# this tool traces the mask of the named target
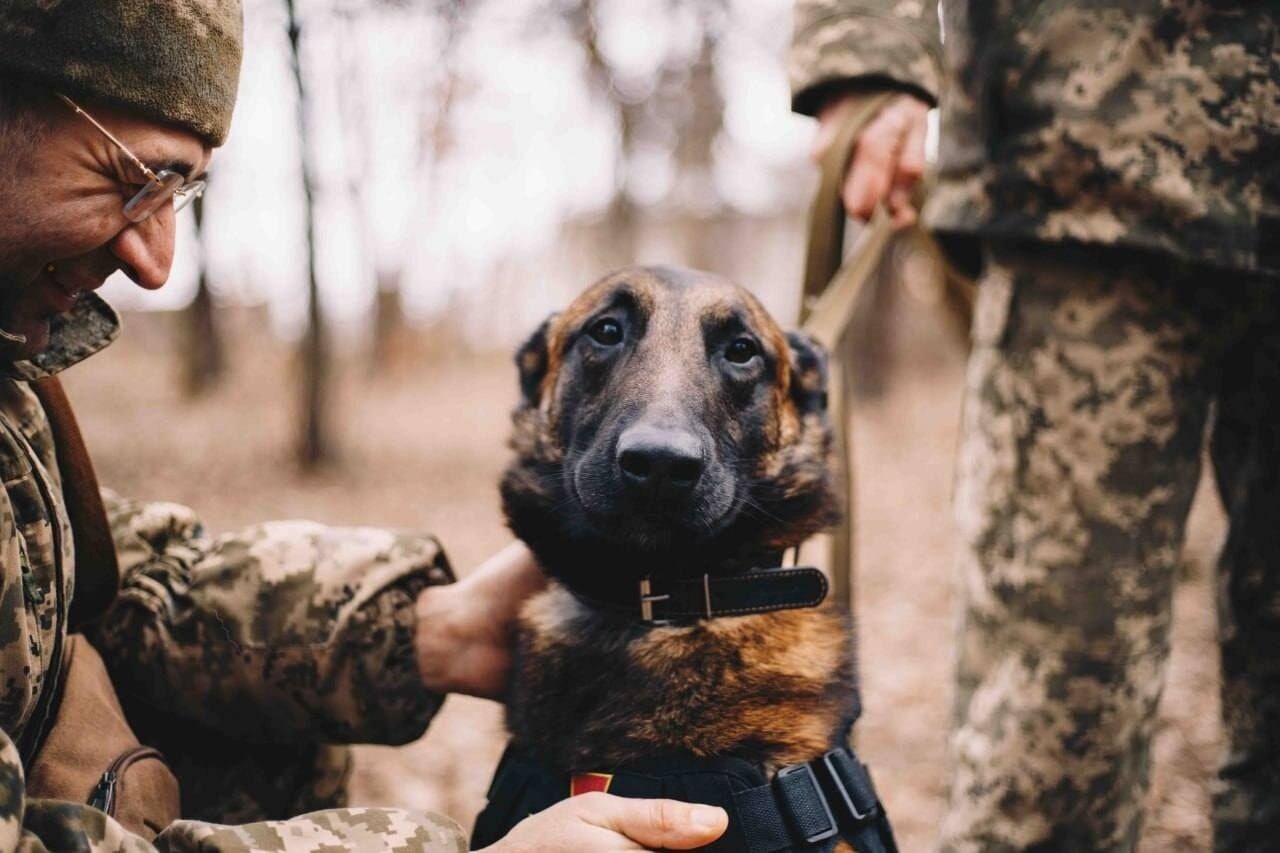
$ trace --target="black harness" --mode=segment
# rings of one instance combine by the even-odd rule
[[[729,828],[719,840],[701,849],[713,853],[830,853],[841,840],[851,844],[858,853],[896,853],[897,849],[888,817],[876,794],[870,774],[850,747],[837,748],[810,762],[786,766],[768,779],[756,763],[733,756],[702,758],[679,752],[657,754],[634,762],[589,773],[574,773],[544,764],[528,750],[512,745],[504,754],[488,792],[488,803],[477,819],[471,842],[473,850],[497,842],[523,819],[577,793],[595,790],[633,798],[664,798],[720,806],[729,814]],[[627,600],[576,590],[572,592],[592,604],[651,625],[816,606],[826,598],[827,582],[821,572],[811,567],[664,581],[645,579]]]
[[[843,839],[859,853],[896,853],[897,849],[888,817],[879,801],[866,768],[849,747],[833,750],[813,761],[784,767],[768,781],[755,763],[734,757],[698,758],[684,754],[658,755],[604,772],[573,774],[546,766],[524,750],[510,746],[502,759],[488,793],[488,803],[477,819],[471,842],[473,850],[500,840],[521,820],[575,794],[596,789],[624,797],[663,798],[720,806],[729,813],[729,828],[719,840],[701,849],[710,853],[781,853],[785,851],[828,853]]]

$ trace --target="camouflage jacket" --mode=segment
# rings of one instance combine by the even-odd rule
[[[942,118],[936,180],[924,220],[937,230],[990,236],[1123,245],[1241,270],[1280,272],[1280,101],[1280,15],[1274,2],[1211,0],[993,0],[986,2],[941,1],[942,33],[935,0],[798,0],[789,69],[795,110],[813,114],[826,94],[837,87],[899,88],[938,103]]]
[[[413,652],[414,599],[423,586],[452,580],[445,557],[434,538],[365,528],[333,528],[302,522],[267,523],[230,536],[208,537],[188,509],[174,505],[131,503],[104,493],[121,566],[122,592],[92,637],[107,664],[119,693],[240,743],[261,745],[371,742],[400,743],[419,737],[442,699],[422,688]],[[104,347],[118,332],[118,319],[106,303],[88,293],[72,314],[55,321],[49,349],[34,360],[0,366],[0,469],[5,480],[0,502],[0,750],[0,851],[150,849],[104,814],[77,803],[24,799],[22,762],[48,715],[39,699],[57,683],[74,583],[74,552],[48,420],[26,382],[57,372]],[[284,823],[233,829],[184,820],[155,840],[160,849],[220,849],[219,838],[232,848],[273,849],[281,837],[353,847],[336,839],[386,832],[412,843],[400,849],[437,852],[465,849],[462,833],[448,819],[379,810],[341,810]]]

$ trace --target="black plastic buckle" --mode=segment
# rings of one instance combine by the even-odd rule
[[[820,761],[830,786],[828,793],[835,795],[855,824],[859,824],[876,817],[879,811],[879,801],[867,770],[848,749],[837,749],[826,752]]]
[[[817,778],[809,764],[797,764],[785,767],[777,772],[773,784],[794,830],[803,836],[803,842],[808,846],[835,837],[840,830]],[[813,818],[825,816],[825,827],[809,829]],[[815,803],[821,810],[820,816],[815,808]]]

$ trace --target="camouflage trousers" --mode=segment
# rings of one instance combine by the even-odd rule
[[[948,812],[942,827],[942,850],[1133,850],[1139,837],[1150,763],[1150,740],[1168,657],[1172,596],[1188,512],[1200,475],[1204,435],[1209,428],[1212,465],[1230,527],[1219,565],[1219,603],[1226,752],[1214,795],[1214,826],[1218,850],[1274,849],[1280,818],[1280,281],[1200,269],[1138,253],[993,243],[979,284],[956,491],[960,538],[958,668]]]

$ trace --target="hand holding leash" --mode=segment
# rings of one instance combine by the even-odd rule
[[[914,225],[919,216],[912,197],[925,172],[926,160],[925,147],[929,106],[923,100],[908,94],[899,94],[888,100],[860,134],[842,184],[841,197],[848,215],[864,221],[869,220],[879,204],[883,203],[889,212],[894,230]],[[868,97],[860,92],[830,99],[817,114],[819,125],[811,150],[811,158],[820,166],[828,149],[835,143],[847,115]]]
[[[479,853],[581,853],[611,853],[615,851],[686,850],[708,845],[724,834],[729,819],[721,808],[660,799],[632,799],[594,792],[565,800],[522,821],[504,838]]]

